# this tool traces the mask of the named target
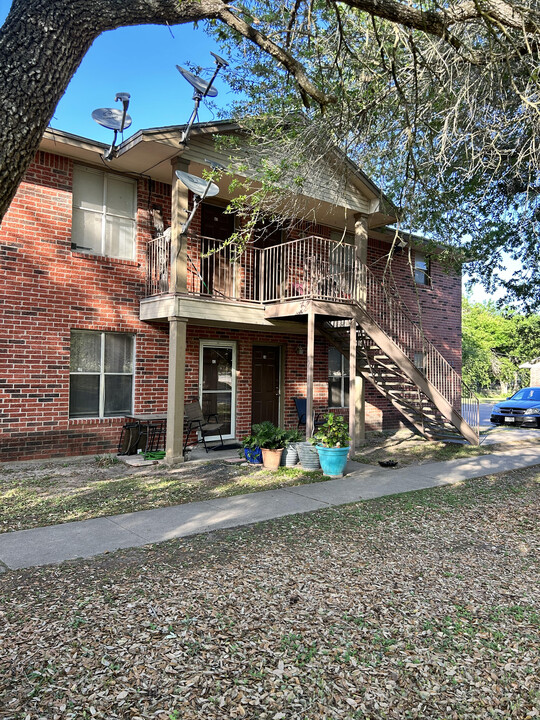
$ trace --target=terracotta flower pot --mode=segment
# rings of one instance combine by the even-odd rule
[[[262,448],[263,466],[267,469],[274,470],[279,467],[283,448],[276,449],[272,449]]]

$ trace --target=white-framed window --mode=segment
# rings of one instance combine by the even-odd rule
[[[336,348],[330,347],[328,353],[328,408],[340,408],[349,406],[349,361]]]
[[[429,258],[423,253],[415,251],[414,258],[414,271],[415,283],[423,285],[431,285],[430,274]]]
[[[232,341],[201,340],[199,356],[199,396],[202,412],[205,417],[217,415],[219,423],[223,423],[222,434],[224,438],[235,438],[237,354],[236,343]]]
[[[134,336],[124,333],[72,330],[70,349],[70,391],[69,418],[92,417],[105,417],[131,415],[133,410]]]
[[[134,259],[135,255],[136,220],[136,182],[132,179],[88,167],[75,165],[73,173],[73,197],[71,246],[73,250],[123,259]]]

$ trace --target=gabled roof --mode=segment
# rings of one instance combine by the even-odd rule
[[[354,198],[344,195],[330,199],[335,204],[342,204],[353,212],[364,212],[371,215],[378,214],[379,220],[374,226],[384,225],[396,220],[397,208],[375,183],[349,158],[337,146],[333,146],[332,151],[336,164],[343,165],[346,169],[348,183],[356,186],[358,192],[365,200],[362,207],[354,207]],[[207,145],[204,149],[207,157],[209,153],[215,154],[215,159],[227,165],[229,160],[225,153],[219,152],[204,140],[212,140],[213,136],[241,132],[238,124],[230,119],[193,124],[189,145],[183,153],[187,159],[198,161],[203,164],[204,159],[200,154],[200,148],[196,148],[198,139],[200,145]],[[119,160],[125,153],[135,154],[137,148],[141,149],[147,144],[153,147],[153,154],[164,154],[164,146],[176,147],[180,149],[180,139],[186,125],[169,126],[143,129],[127,139],[119,146],[118,155]],[[329,202],[328,188],[324,188],[318,200]],[[316,189],[311,187],[311,196],[316,197]],[[160,145],[161,151],[155,147]],[[166,159],[171,159],[167,154]]]
[[[172,161],[181,156],[190,162],[190,172],[200,174],[210,159],[226,166],[230,163],[226,152],[217,148],[214,139],[216,135],[237,134],[240,129],[237,123],[229,120],[221,120],[193,124],[188,146],[184,148],[180,140],[186,125],[179,125],[141,129],[119,144],[116,156],[107,164],[110,170],[137,176],[147,177],[169,184],[172,180]],[[328,173],[320,173],[316,181],[307,176],[305,187],[296,194],[305,196],[312,218],[315,216],[314,202],[317,206],[317,216],[321,216],[320,222],[342,226],[344,218],[350,230],[354,227],[354,213],[368,214],[370,227],[380,227],[396,221],[397,210],[393,204],[367,175],[338,148],[334,147],[328,163]],[[108,145],[72,134],[49,128],[42,139],[41,149],[51,152],[64,153],[77,160],[103,167],[101,156]],[[341,208],[338,218],[335,212]],[[340,182],[335,181],[339,175]],[[343,166],[345,173],[340,172]]]

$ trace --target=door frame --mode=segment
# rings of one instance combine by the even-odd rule
[[[203,264],[207,263],[206,267],[208,272],[212,272],[211,282],[212,286],[212,291],[209,296],[214,297],[214,285],[216,278],[215,274],[216,270],[216,259],[219,255],[211,255],[203,260],[204,246],[205,241],[212,240],[218,242],[226,242],[227,238],[222,239],[209,236],[204,234],[203,229],[203,213],[209,212],[212,208],[224,212],[227,208],[227,203],[222,203],[218,200],[211,199],[215,201],[204,200],[201,204],[201,219],[199,245],[200,257],[200,269],[201,279],[203,275]],[[237,263],[231,263],[230,272],[231,270],[231,289],[233,298],[238,298],[238,288],[239,274],[237,271]],[[233,233],[236,232],[238,223],[237,214],[232,215]]]
[[[279,376],[278,381],[279,390],[278,407],[278,426],[283,428],[284,418],[284,409],[285,405],[284,401],[285,383],[285,351],[287,346],[282,343],[276,342],[267,342],[260,341],[252,343],[252,349],[255,347],[270,347],[277,348],[279,352],[278,372]],[[253,352],[251,366],[252,371],[251,382],[251,401],[253,397]],[[251,408],[251,423],[253,420],[253,412]]]
[[[237,376],[238,372],[237,367],[237,341],[230,341],[206,339],[199,340],[199,372],[198,387],[199,401],[202,408],[203,390],[203,352],[205,347],[219,347],[232,349],[232,377],[231,400],[231,429],[230,434],[223,435],[223,439],[236,439],[236,396]],[[220,435],[205,437],[209,440],[220,440]],[[225,392],[222,390],[216,392]]]

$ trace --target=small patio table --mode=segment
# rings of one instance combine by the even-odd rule
[[[150,449],[154,449],[154,443],[157,433],[157,440],[155,449],[158,449],[163,436],[163,444],[165,447],[165,440],[167,413],[149,413],[147,414],[135,414],[124,417],[137,423],[139,427],[139,438],[146,428],[146,439],[144,453],[147,453]]]

